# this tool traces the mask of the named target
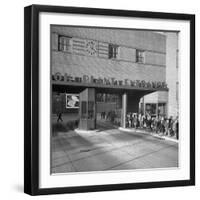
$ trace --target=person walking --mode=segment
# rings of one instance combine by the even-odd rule
[[[139,124],[139,128],[142,128],[143,123],[142,125],[143,122],[142,121],[142,115],[143,114],[139,113],[138,118]]]
[[[163,117],[161,118],[160,131],[161,135],[164,135],[165,131],[165,118]]]
[[[164,123],[164,127],[165,131],[164,132],[165,134],[163,135],[169,136],[169,132],[170,124],[169,119],[165,119]]]
[[[174,133],[176,137],[177,141],[179,138],[179,127],[178,116],[174,122]]]
[[[60,121],[63,122],[62,115],[61,111],[60,113],[57,114],[57,118],[58,116],[57,121],[58,122]]]
[[[137,127],[138,118],[137,120],[137,114],[134,114],[133,117],[133,126],[136,130]]]
[[[159,134],[161,130],[161,118],[159,117],[157,118],[156,129],[156,133]]]

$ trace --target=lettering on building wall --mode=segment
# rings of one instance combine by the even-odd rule
[[[52,75],[52,79],[53,81],[62,82],[68,82],[68,83],[72,82],[79,83],[92,84],[112,86],[126,86],[138,88],[142,88],[161,89],[167,89],[167,85],[165,82],[161,82],[151,81],[153,82],[142,80],[133,80],[127,79],[119,80],[113,77],[99,77],[97,78],[93,76],[84,75],[81,77],[75,77],[71,75],[66,73],[63,75],[60,73],[58,72]]]

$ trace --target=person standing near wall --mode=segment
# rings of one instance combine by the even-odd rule
[[[60,111],[57,115],[58,119],[57,117],[57,122],[61,121],[62,122],[63,122],[62,115],[62,113]]]

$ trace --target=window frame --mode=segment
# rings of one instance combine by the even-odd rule
[[[140,49],[136,49],[136,63],[143,63],[144,65],[145,61],[145,51]]]
[[[109,44],[108,47],[108,58],[111,59],[117,59],[118,58],[119,50],[119,46],[115,44]]]
[[[64,35],[58,35],[58,51],[65,52],[71,52],[72,44],[71,43],[72,37]],[[64,40],[63,44],[60,39],[62,38],[64,39],[68,39],[68,43]],[[62,45],[63,49],[61,47]]]

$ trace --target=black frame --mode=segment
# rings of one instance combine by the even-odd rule
[[[187,14],[164,13],[156,12],[131,11],[123,10],[100,9],[94,8],[69,7],[38,5],[32,5],[24,8],[24,14],[24,87],[24,164],[24,192],[31,195],[38,195],[53,194],[66,193],[89,192],[132,189],[153,188],[180,186],[195,185],[195,15]],[[161,19],[188,20],[190,23],[190,180],[185,180],[137,183],[119,184],[100,185],[72,187],[48,188],[43,189],[39,188],[39,12],[64,13],[69,13],[84,14],[97,15],[112,16],[133,17],[148,18]]]

